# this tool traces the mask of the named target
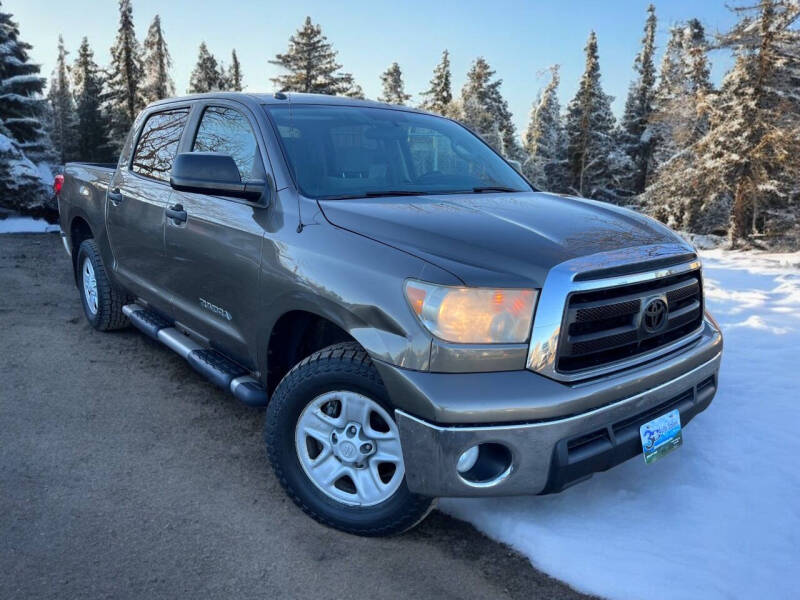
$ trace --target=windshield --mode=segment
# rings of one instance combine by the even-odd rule
[[[320,199],[360,198],[368,196],[467,193],[486,191],[532,191],[526,181],[488,146],[465,128],[449,120],[429,115],[389,109],[349,106],[299,105],[265,106],[274,121],[296,181],[303,195]]]

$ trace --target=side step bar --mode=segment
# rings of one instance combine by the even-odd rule
[[[153,339],[161,342],[186,360],[197,371],[221,388],[229,390],[237,399],[250,406],[257,407],[267,406],[268,394],[258,380],[249,375],[248,371],[219,352],[202,345],[172,326],[173,324],[156,313],[136,304],[129,304],[122,307],[123,312],[134,326]]]

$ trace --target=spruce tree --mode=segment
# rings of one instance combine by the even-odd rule
[[[648,185],[657,175],[662,166],[701,138],[708,130],[709,101],[712,90],[708,60],[708,45],[703,27],[695,18],[686,23],[673,28],[661,65],[659,83],[654,98],[654,109],[650,119],[651,149],[650,166],[648,170]]]
[[[649,135],[645,135],[653,109],[656,75],[654,60],[656,27],[657,23],[654,6],[650,3],[642,41],[642,47],[634,62],[634,70],[636,77],[630,87],[618,133],[618,139],[623,151],[630,157],[632,169],[625,177],[625,182],[632,192],[637,194],[643,192],[647,178],[647,171],[650,161],[650,151],[651,147]]]
[[[483,57],[478,57],[471,67],[461,94],[460,119],[503,155],[511,159],[522,161],[524,154],[516,135],[516,131],[507,102],[500,93],[501,79],[493,79],[495,73]]]
[[[0,12],[0,118],[9,134],[24,153],[34,160],[40,157],[46,157],[53,150],[41,121],[47,110],[46,101],[41,95],[45,85],[45,79],[39,75],[40,66],[30,62],[28,53],[33,46],[20,40],[18,27],[9,13]]]
[[[551,78],[532,108],[528,127],[523,137],[525,150],[528,156],[523,166],[523,172],[536,187],[549,191],[566,192],[565,136],[562,122],[560,105],[557,94],[560,80],[558,64],[550,68]]]
[[[221,71],[216,59],[208,50],[205,42],[201,42],[199,49],[198,59],[195,67],[191,74],[190,78],[189,93],[206,93],[223,89],[224,83]]]
[[[398,63],[394,62],[381,76],[383,92],[379,99],[380,101],[392,104],[402,105],[411,98],[411,94],[406,94],[405,92],[401,69]]]
[[[796,199],[800,189],[800,155],[797,151],[797,142],[800,136],[800,33],[796,27],[800,14],[800,6],[794,0],[760,0],[757,5],[734,8],[739,20],[732,30],[718,37],[717,46],[731,49],[735,57],[734,66],[724,79],[720,92],[712,104],[708,132],[666,164],[646,196],[649,209],[657,216],[676,227],[704,233],[717,232],[727,227],[732,245],[750,244],[754,234],[764,230],[768,215],[782,213],[789,226],[795,225],[798,214]]]
[[[597,41],[596,34],[592,30],[585,48],[586,59],[585,70],[575,96],[568,106],[566,115],[567,157],[571,180],[571,187],[577,195],[595,197],[607,197],[618,184],[626,163],[623,153],[619,152],[615,144],[613,133],[615,122],[610,106],[613,99],[602,90]]]
[[[101,99],[104,81],[86,37],[84,37],[78,51],[75,63],[72,70],[73,76],[73,93],[75,101],[77,117],[76,146],[76,153],[80,160],[91,162],[110,162],[114,160],[113,151],[109,144],[108,128],[109,124],[105,114],[102,110]]]
[[[30,45],[19,39],[19,30],[11,14],[0,11],[0,204],[9,208],[27,210],[45,208],[51,196],[48,185],[50,177],[49,171],[42,165],[36,165],[32,160],[48,159],[52,152],[47,135],[41,124],[41,117],[46,114],[46,100],[40,96],[46,82],[39,74],[39,66],[29,62]]]
[[[67,52],[64,46],[63,36],[59,35],[57,64],[56,64],[48,91],[49,113],[49,133],[55,152],[57,161],[62,164],[76,159],[76,137],[78,124],[75,104],[70,86],[70,75],[66,60]]]
[[[175,86],[169,72],[172,66],[172,60],[161,27],[160,15],[155,15],[143,44],[144,54],[143,62],[144,76],[143,92],[145,101],[149,103],[175,95]]]
[[[281,91],[286,91],[337,95],[355,91],[352,74],[340,72],[341,66],[336,60],[337,53],[322,32],[321,27],[312,23],[311,18],[307,17],[302,28],[290,37],[288,51],[283,54],[277,54],[270,63],[285,69],[287,73],[271,79],[275,86]]]
[[[107,83],[107,110],[110,120],[110,141],[119,149],[124,142],[132,124],[139,112],[145,105],[145,99],[142,90],[143,67],[140,44],[136,38],[130,0],[119,0],[120,21],[117,35],[114,45],[111,49],[111,63]]]
[[[434,70],[429,89],[422,93],[424,99],[421,105],[422,109],[442,115],[448,115],[452,110],[451,104],[453,100],[451,85],[451,76],[449,52],[445,49],[442,54],[441,60]]]
[[[238,92],[242,92],[244,88],[243,81],[243,77],[241,71],[241,66],[235,49],[233,49],[231,57],[231,65],[228,71],[228,81],[227,90]]]

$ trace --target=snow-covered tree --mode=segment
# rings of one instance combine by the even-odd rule
[[[708,44],[702,24],[693,18],[688,23],[673,27],[661,65],[659,84],[654,97],[654,109],[651,115],[648,130],[651,140],[650,166],[648,170],[648,184],[655,178],[662,166],[698,140],[707,132],[710,95],[712,91],[708,58]]]
[[[34,163],[50,156],[52,150],[41,120],[46,111],[46,101],[41,95],[46,81],[39,74],[39,66],[29,61],[30,44],[19,39],[19,30],[11,15],[2,11],[0,6],[0,204],[10,208],[28,210],[45,207],[50,196],[47,184],[51,181],[51,175],[46,165]]]
[[[800,153],[796,150],[800,136],[800,32],[796,27],[800,14],[800,4],[795,0],[760,0],[756,5],[734,8],[739,20],[732,30],[718,37],[717,46],[731,50],[735,57],[734,66],[726,76],[717,98],[713,101],[708,131],[703,137],[665,164],[657,180],[646,193],[647,205],[655,215],[674,226],[700,232],[717,231],[727,227],[733,244],[746,243],[761,229],[765,214],[771,210],[789,211],[789,221],[796,222],[798,211],[797,200],[800,193]]]
[[[160,16],[156,15],[151,24],[143,44],[144,52],[143,66],[144,70],[144,78],[143,93],[147,103],[170,97],[175,95],[175,86],[170,74],[170,70],[172,66],[172,60],[162,31]]]
[[[352,98],[361,99],[365,98],[363,90],[361,86],[352,80],[349,86],[342,95]]]
[[[560,78],[558,64],[550,68],[551,78],[533,105],[528,126],[523,136],[525,150],[528,156],[523,166],[523,172],[536,187],[546,190],[559,192],[566,191],[566,163],[564,159],[566,152],[566,143],[559,100],[557,95]]]
[[[451,104],[453,100],[451,84],[451,75],[449,53],[445,48],[442,54],[441,60],[434,70],[429,89],[422,93],[424,99],[420,107],[424,110],[447,116],[452,110]]]
[[[283,54],[278,53],[270,63],[285,69],[287,73],[271,79],[275,86],[281,91],[287,91],[339,95],[354,91],[354,84],[352,74],[340,72],[341,66],[336,60],[337,53],[322,32],[321,27],[314,24],[308,16],[302,28],[290,37],[288,51]]]
[[[190,82],[188,93],[204,93],[222,90],[224,84],[223,77],[216,59],[209,51],[204,41],[200,43],[199,50],[198,59],[195,67],[190,76]]]
[[[73,81],[73,94],[76,107],[77,125],[75,136],[76,142],[76,153],[80,160],[92,162],[110,162],[114,160],[113,152],[109,144],[108,128],[109,124],[106,116],[102,109],[101,97],[104,83],[100,69],[94,60],[94,55],[88,43],[88,38],[84,37],[78,51],[77,57],[72,69]]]
[[[483,57],[478,57],[473,63],[467,75],[467,80],[462,89],[458,118],[477,133],[488,143],[508,158],[521,161],[524,159],[524,153],[518,140],[511,113],[505,100],[500,93],[501,79],[493,79],[495,73]]]
[[[135,34],[131,0],[119,0],[120,21],[117,36],[111,51],[111,65],[109,69],[107,83],[107,109],[110,119],[110,140],[118,149],[123,143],[134,120],[139,112],[146,104],[142,89],[143,67],[141,48]]]
[[[630,87],[617,137],[622,149],[630,158],[631,171],[625,175],[625,182],[630,191],[637,194],[644,190],[647,177],[647,170],[650,163],[650,136],[646,133],[653,107],[656,77],[654,58],[655,48],[655,38],[657,22],[654,5],[650,4],[644,30],[641,49],[634,60],[634,70],[636,77]]]
[[[380,101],[392,104],[402,105],[411,98],[411,94],[406,94],[405,92],[401,68],[397,62],[393,62],[391,66],[381,75],[381,79],[383,92],[379,99]]]
[[[227,72],[227,84],[226,89],[231,91],[240,92],[244,90],[243,77],[241,70],[241,66],[235,49],[233,49],[231,57],[231,65]]]
[[[19,39],[19,30],[10,13],[0,12],[0,116],[7,131],[23,152],[34,160],[48,155],[52,150],[41,119],[47,112],[46,101],[41,95],[45,85],[45,79],[41,77],[39,65],[30,62],[28,52],[32,49],[31,45]]]
[[[596,34],[592,31],[585,47],[586,61],[585,70],[580,82],[578,91],[568,106],[566,115],[567,155],[572,189],[577,195],[607,198],[619,186],[620,180],[630,168],[630,160],[617,146],[613,135],[615,122],[611,107],[612,98],[602,90]]]
[[[48,125],[49,133],[55,152],[57,161],[62,164],[76,159],[76,138],[78,124],[75,104],[70,85],[70,75],[66,60],[68,53],[64,47],[63,36],[59,35],[58,55],[56,64],[48,91],[49,113]]]

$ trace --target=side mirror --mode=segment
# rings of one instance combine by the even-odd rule
[[[170,182],[172,188],[176,190],[242,198],[253,201],[260,200],[267,188],[267,182],[260,180],[243,182],[238,169],[232,157],[224,154],[207,152],[179,153],[174,162]]]

